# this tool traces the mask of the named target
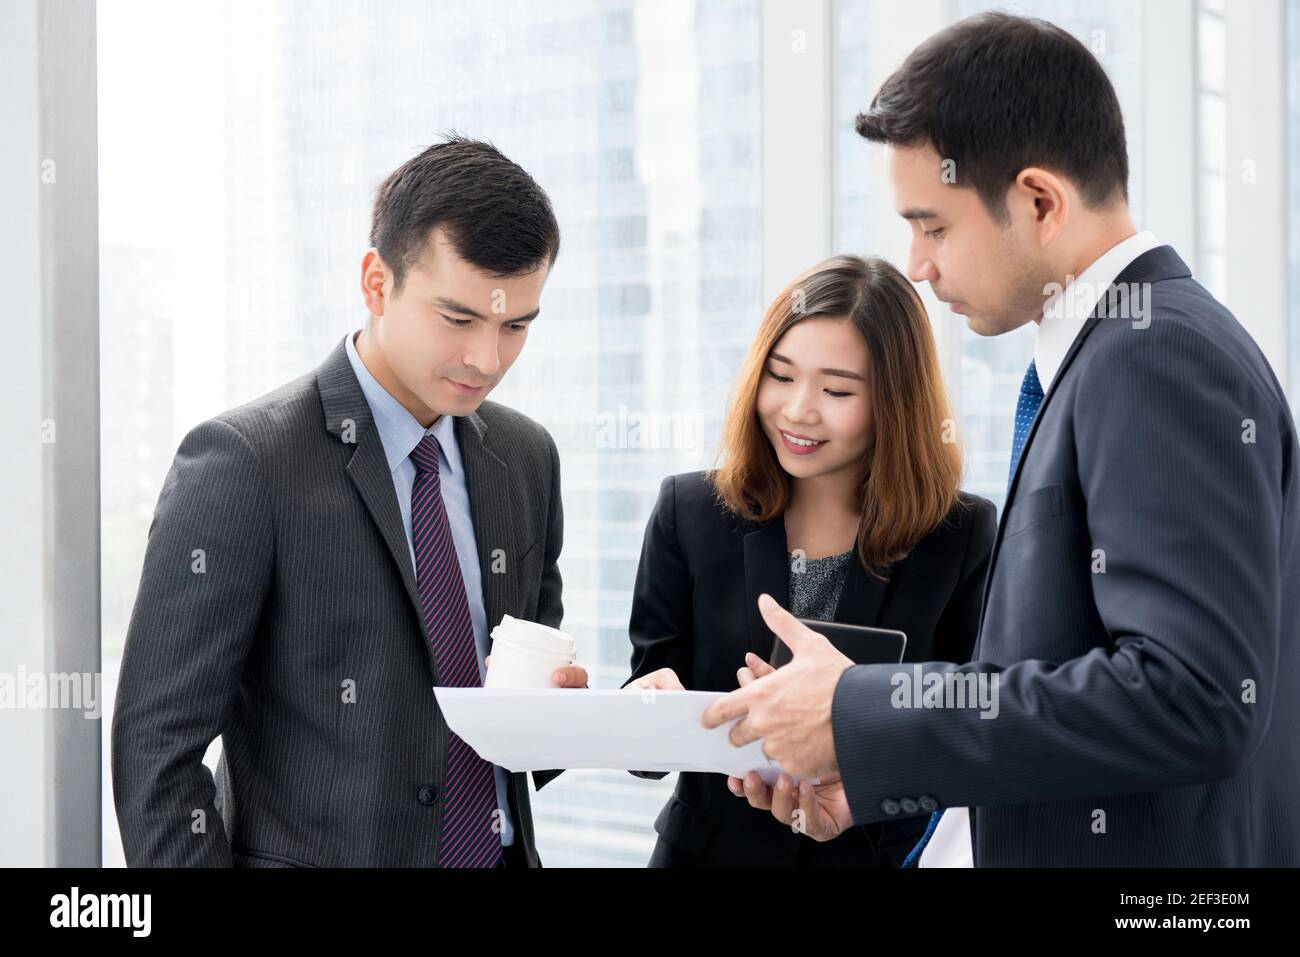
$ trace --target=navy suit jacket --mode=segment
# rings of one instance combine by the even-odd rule
[[[902,797],[931,796],[941,807],[970,806],[975,866],[1300,866],[1300,503],[1295,425],[1280,385],[1257,346],[1233,316],[1194,280],[1174,249],[1162,245],[1139,256],[1116,281],[1141,287],[1145,319],[1116,318],[1118,301],[1106,296],[1081,330],[1041,405],[1010,488],[992,555],[975,661],[967,665],[927,664],[924,672],[978,674],[997,678],[998,709],[895,707],[896,667],[858,666],[847,670],[834,693],[833,724],[838,760],[856,823],[895,819]]]

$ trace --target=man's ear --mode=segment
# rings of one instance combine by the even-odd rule
[[[1065,227],[1071,211],[1073,200],[1072,192],[1064,179],[1051,171],[1037,167],[1027,167],[1020,172],[1008,193],[1008,207],[1014,218],[1018,213],[1028,221],[1041,246],[1048,246]]]
[[[381,317],[391,289],[391,281],[392,274],[376,249],[370,248],[363,258],[361,266],[361,289],[367,310],[375,317]]]

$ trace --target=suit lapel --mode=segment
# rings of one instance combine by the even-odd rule
[[[1043,399],[1032,423],[1009,484],[992,551],[981,604],[981,619],[975,651],[977,658],[982,637],[984,613],[1009,511],[1018,487],[1018,482],[1040,423],[1044,419],[1047,409],[1076,356],[1089,336],[1102,320],[1110,317],[1107,308],[1112,296],[1104,294],[1069,348]],[[1139,256],[1122,271],[1112,285],[1145,284],[1165,279],[1190,277],[1191,272],[1172,247],[1166,245],[1153,248]],[[1150,297],[1148,293],[1146,307],[1150,310]]]
[[[317,372],[317,383],[326,420],[327,431],[343,443],[355,447],[346,468],[349,478],[357,489],[396,566],[418,620],[423,621],[423,612],[411,562],[409,548],[382,440],[374,424],[371,411],[347,357],[345,340],[341,340]]]
[[[865,569],[856,551],[855,542],[855,553],[850,560],[833,620],[837,622],[860,625],[873,626],[877,624],[879,612],[889,581],[876,578]]]
[[[757,606],[758,597],[764,593],[771,595],[783,608],[790,609],[789,582],[789,556],[783,518],[779,516],[768,524],[744,536],[746,612],[749,644],[748,648],[766,659],[771,650],[773,636],[763,620]],[[855,553],[849,564],[833,619],[837,622],[875,626],[889,581],[876,578],[868,573]]]
[[[510,518],[518,509],[508,466],[489,446],[487,425],[478,413],[455,420],[455,430],[466,472],[466,482],[478,554],[488,632],[499,623],[504,615],[518,610],[518,578],[516,564],[520,558]]]
[[[316,372],[328,431],[345,444],[356,447],[345,470],[357,489],[398,570],[417,620],[423,623],[423,610],[410,557],[410,551],[382,441],[373,421],[371,411],[347,357],[343,339]],[[476,413],[454,421],[464,467],[479,560],[488,631],[508,612],[516,608],[517,582],[513,564],[520,557],[515,550],[509,517],[515,510],[506,464],[485,444],[486,425]],[[499,549],[501,573],[493,574],[494,552]],[[425,642],[432,667],[432,648]]]
[[[748,624],[748,649],[767,661],[771,653],[774,637],[758,611],[757,600],[762,593],[770,594],[783,608],[789,608],[789,570],[786,538],[783,517],[779,516],[770,522],[744,536],[744,564],[746,607],[746,617]]]
[[[356,451],[348,463],[347,472],[359,492],[393,559],[397,566],[413,608],[423,622],[423,610],[410,557],[410,552],[385,452],[377,429],[370,428],[360,440]]]

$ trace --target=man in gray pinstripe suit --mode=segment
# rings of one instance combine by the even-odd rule
[[[559,230],[547,197],[527,173],[487,144],[452,136],[404,164],[379,188],[360,284],[369,315],[360,335],[348,334],[314,372],[196,427],[184,438],[159,498],[123,657],[113,725],[112,780],[126,858],[131,866],[538,866],[526,776],[485,763],[446,729],[432,687],[480,683],[491,630],[505,614],[559,627],[563,612],[558,558],[563,540],[559,461],[554,441],[540,425],[485,398],[518,357],[559,247]],[[553,674],[559,686],[584,687],[587,673],[575,665]],[[201,759],[218,734],[224,745],[214,781]],[[535,772],[537,788],[560,772]]]

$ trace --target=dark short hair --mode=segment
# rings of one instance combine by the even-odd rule
[[[965,18],[925,40],[881,86],[867,111],[856,117],[856,131],[870,141],[905,146],[931,145],[942,159],[954,161],[956,184],[973,187],[991,214],[1006,221],[1006,194],[1019,172],[1034,165],[1065,175],[1074,182],[1091,208],[1102,208],[1120,196],[1127,203],[1128,165],[1125,132],[1118,98],[1100,63],[1082,43],[1060,27],[1042,20],[993,12]]]
[[[433,227],[442,227],[460,258],[492,276],[510,277],[528,273],[544,264],[553,265],[559,250],[559,229],[548,196],[529,174],[489,143],[453,134],[397,167],[378,188],[373,207],[370,242],[393,272],[395,291],[400,289],[408,269],[418,262]]]

